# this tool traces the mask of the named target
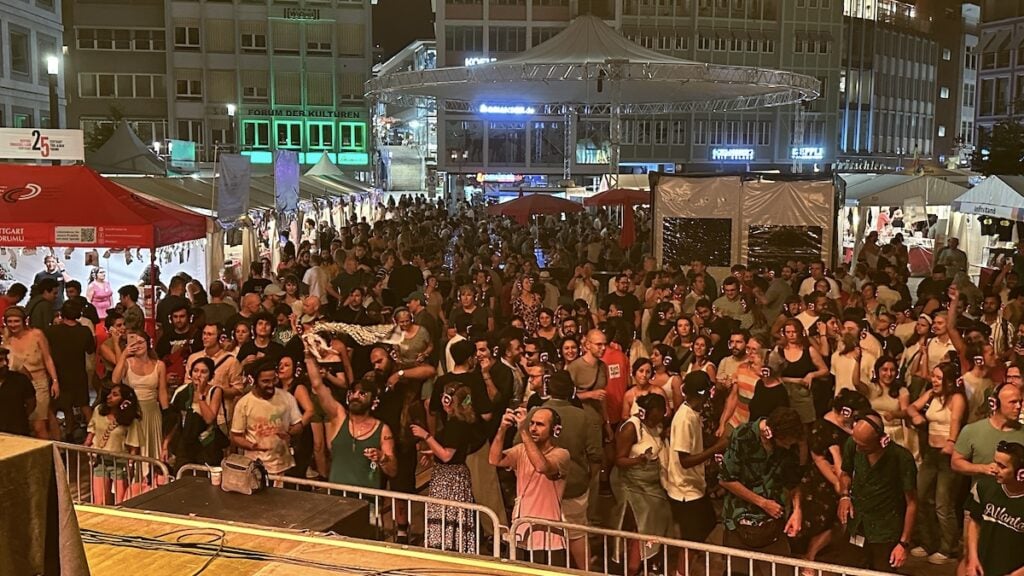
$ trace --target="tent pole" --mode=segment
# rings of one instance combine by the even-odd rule
[[[156,339],[156,332],[158,324],[158,318],[156,317],[157,301],[156,265],[156,244],[151,242],[150,263],[150,272],[149,276],[151,295],[151,299],[149,303],[149,316],[154,320],[152,337]]]

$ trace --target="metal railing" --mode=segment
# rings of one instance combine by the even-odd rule
[[[500,524],[496,514],[486,506],[384,490],[344,485],[279,475],[269,475],[274,486],[287,489],[304,490],[366,500],[371,504],[371,519],[378,535],[393,532],[398,525],[399,515],[404,513],[410,536],[423,536],[422,548],[466,554],[475,554],[501,558],[501,535],[506,528]],[[209,476],[211,471],[208,467],[200,465],[186,465],[179,469],[177,475],[179,479],[186,475]],[[489,550],[484,550],[484,531],[483,522],[489,522],[493,533],[499,535],[494,538]],[[412,531],[412,520],[422,516],[422,532]]]
[[[543,532],[547,549],[553,541],[568,544],[569,532],[584,533],[589,543],[590,571],[605,574],[673,574],[677,569],[679,574],[743,574],[763,576],[882,576],[886,573],[839,565],[808,561],[796,558],[761,553],[754,551],[609,529],[597,528],[535,518],[526,517],[515,520],[509,530],[509,536],[517,541],[529,541],[535,532]],[[509,558],[522,560],[551,567],[570,568],[570,555],[567,550],[555,548],[556,555],[541,549],[531,551],[515,547],[516,542],[510,542]]]
[[[119,505],[123,501],[174,480],[167,466],[157,459],[88,447],[60,442],[53,442],[65,465],[67,479],[74,503],[79,504],[108,505]]]

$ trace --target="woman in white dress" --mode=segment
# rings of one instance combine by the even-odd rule
[[[169,397],[165,367],[158,359],[152,347],[150,337],[143,331],[133,330],[128,332],[126,346],[119,356],[112,378],[114,384],[127,384],[135,391],[141,410],[141,418],[139,434],[139,451],[141,455],[167,462],[168,446],[163,437],[162,413],[169,405]],[[143,475],[149,475],[149,465],[143,465]]]
[[[868,386],[868,398],[872,408],[882,416],[885,433],[896,443],[906,448],[919,460],[920,455],[917,431],[908,429],[904,421],[907,416],[907,408],[911,402],[909,390],[899,372],[897,360],[888,356],[883,356],[876,361],[872,373],[872,378]]]

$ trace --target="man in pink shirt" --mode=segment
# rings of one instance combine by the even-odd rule
[[[513,519],[531,517],[558,522],[562,521],[561,501],[565,486],[570,457],[570,452],[553,444],[561,430],[560,416],[553,409],[542,407],[531,413],[528,423],[526,408],[506,411],[490,447],[489,462],[494,466],[512,469],[516,476],[516,505],[513,512]],[[564,566],[566,562],[566,541],[557,531],[547,531],[542,528],[530,530],[525,524],[515,535],[518,559],[555,566]],[[516,426],[522,442],[507,450],[502,450],[507,430]]]

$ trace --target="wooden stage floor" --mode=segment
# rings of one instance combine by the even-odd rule
[[[308,536],[297,532],[274,532],[252,526],[230,525],[196,519],[137,512],[124,509],[78,506],[77,513],[91,572],[95,576],[123,576],[127,571],[154,576],[191,576],[201,570],[202,576],[316,576],[332,574],[367,576],[432,576],[436,575],[495,576],[541,576],[561,573],[513,563],[493,562],[451,554],[338,538]],[[204,545],[200,548],[178,546],[171,550],[139,537],[161,540],[170,544],[178,542]],[[254,553],[263,557],[254,559],[238,557]]]

